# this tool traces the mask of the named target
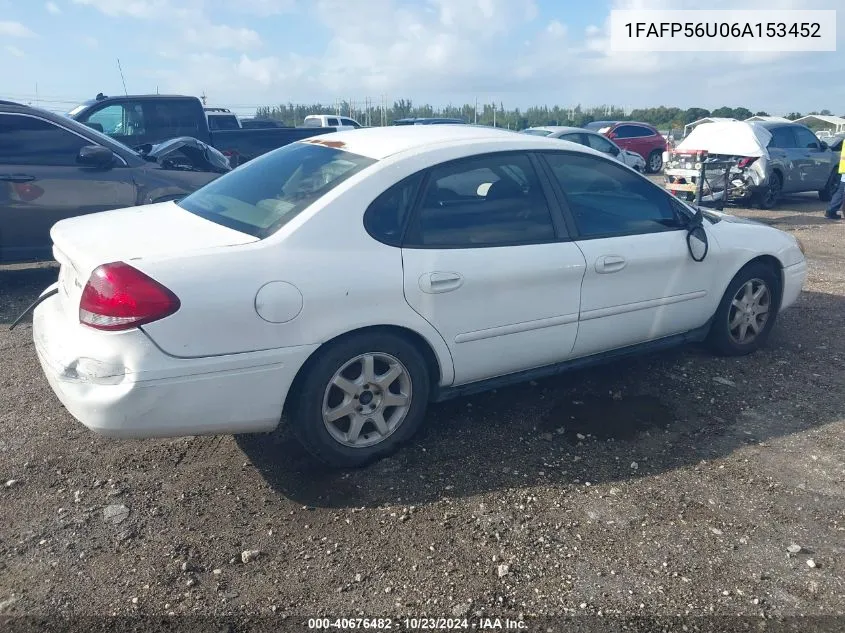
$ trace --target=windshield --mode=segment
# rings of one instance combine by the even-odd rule
[[[288,145],[255,159],[198,190],[178,203],[184,209],[211,221],[263,239],[273,233],[313,203],[350,177],[376,162],[374,159],[306,142],[301,142]]]
[[[552,134],[552,132],[548,130],[538,129],[526,129],[521,131],[521,133],[530,135],[543,136],[548,136]]]

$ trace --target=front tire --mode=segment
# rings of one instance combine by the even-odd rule
[[[360,467],[390,454],[415,434],[424,420],[430,393],[430,376],[424,357],[414,345],[401,336],[388,332],[369,332],[351,336],[329,345],[309,362],[289,395],[290,404],[287,408],[292,430],[299,441],[311,454],[331,467],[340,468]]]
[[[771,267],[759,262],[752,262],[741,269],[730,283],[714,316],[708,337],[708,342],[715,352],[727,356],[740,356],[750,354],[764,345],[774,325],[780,304],[780,280],[778,275]]]

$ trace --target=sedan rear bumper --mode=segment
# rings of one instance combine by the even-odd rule
[[[285,397],[297,372],[316,346],[305,346],[242,354],[189,359],[175,358],[164,353],[139,329],[118,333],[104,333],[82,326],[65,314],[57,296],[37,306],[33,316],[33,337],[39,361],[51,387],[67,410],[88,429],[110,437],[141,438],[207,434],[230,434],[273,430],[279,424]]]

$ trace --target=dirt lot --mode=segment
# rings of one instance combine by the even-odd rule
[[[97,437],[75,422],[56,401],[37,365],[28,322],[13,332],[0,327],[0,612],[10,615],[271,614],[302,627],[309,616],[445,616],[533,618],[538,615],[845,615],[845,337],[845,226],[824,220],[816,196],[790,196],[777,211],[736,210],[800,235],[811,262],[809,282],[798,305],[781,316],[767,349],[750,357],[727,361],[690,348],[433,406],[425,434],[395,457],[355,472],[328,472],[312,463],[283,430],[271,436],[197,437],[160,441],[115,441]],[[0,267],[0,324],[7,324],[55,277],[55,268]],[[828,621],[833,630],[845,630],[845,619]]]

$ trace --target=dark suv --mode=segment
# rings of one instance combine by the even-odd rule
[[[52,259],[49,231],[55,222],[68,217],[112,209],[181,198],[229,170],[228,161],[216,150],[195,139],[185,137],[134,150],[72,119],[35,108],[0,100],[0,263]]]

